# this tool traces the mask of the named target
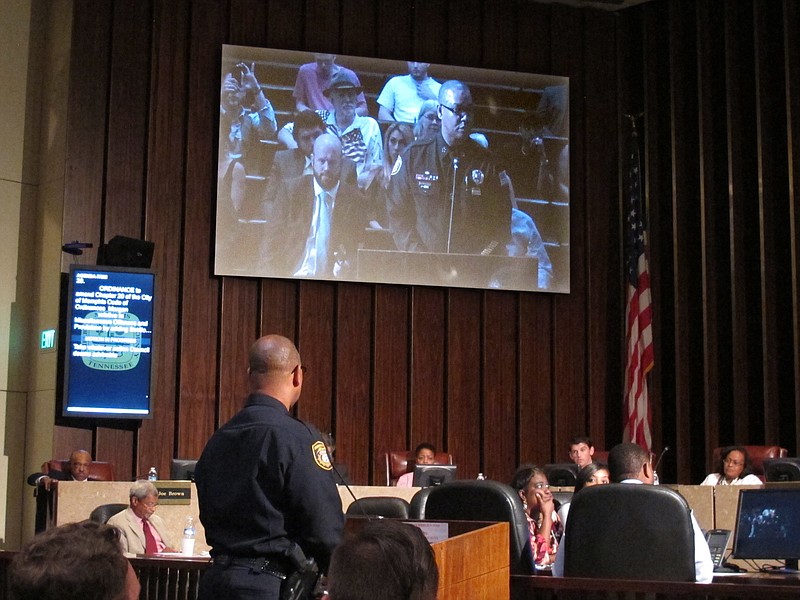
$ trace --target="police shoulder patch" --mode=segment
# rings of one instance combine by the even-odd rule
[[[311,448],[315,463],[322,469],[331,471],[332,467],[326,448],[322,441],[317,441],[312,444]]]
[[[393,176],[397,174],[402,166],[402,157],[398,156],[393,166],[390,176]]]

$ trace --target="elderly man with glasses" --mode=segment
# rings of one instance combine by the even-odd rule
[[[145,480],[139,480],[134,483],[130,489],[130,504],[128,508],[110,518],[108,524],[116,527],[119,531],[123,551],[129,554],[154,554],[166,552],[179,552],[169,535],[166,524],[155,512],[158,505],[158,491],[152,482]]]

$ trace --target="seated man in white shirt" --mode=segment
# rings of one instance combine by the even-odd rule
[[[153,554],[167,552],[178,552],[175,545],[169,536],[166,525],[162,519],[154,513],[158,504],[158,492],[154,484],[147,480],[139,480],[133,484],[130,490],[130,504],[128,508],[110,518],[108,524],[117,528],[120,533],[120,541],[124,552],[130,554]]]
[[[638,445],[630,442],[616,445],[610,452],[608,458],[610,475],[612,483],[635,484],[645,484],[652,485],[654,480],[650,454]],[[710,583],[713,578],[713,564],[708,545],[692,512],[691,519],[694,533],[695,573],[695,580],[699,583]],[[552,576],[564,577],[564,570],[566,546],[563,536],[558,555],[552,569]]]

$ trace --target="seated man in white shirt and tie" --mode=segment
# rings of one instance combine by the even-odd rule
[[[357,187],[341,180],[342,144],[333,134],[324,134],[315,139],[312,155],[312,174],[279,183],[265,210],[268,222],[262,252],[265,275],[279,277],[310,277],[328,279],[346,279],[355,277],[357,251],[367,224],[367,213],[363,196]]]
[[[155,514],[158,503],[158,492],[154,484],[147,480],[139,480],[134,483],[130,489],[130,504],[128,508],[110,518],[108,524],[117,528],[120,533],[120,541],[124,552],[130,554],[153,554],[167,552],[179,552],[170,536],[163,520]]]

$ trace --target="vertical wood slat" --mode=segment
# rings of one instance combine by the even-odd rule
[[[213,239],[206,224],[214,221],[214,206],[205,199],[208,190],[214,189],[215,122],[203,116],[216,110],[218,105],[214,100],[218,89],[217,78],[208,75],[217,72],[225,29],[225,4],[220,0],[205,0],[193,3],[190,26],[188,90],[190,107],[187,123],[187,138],[195,141],[186,147],[186,183],[183,252],[183,277],[181,312],[192,317],[181,321],[179,366],[180,372],[176,430],[177,441],[172,456],[183,458],[198,458],[207,440],[216,428],[217,373],[210,365],[218,365],[220,280],[213,277],[212,259],[197,260],[213,256]]]
[[[790,410],[783,410],[783,398],[790,396],[793,386],[791,379],[783,376],[786,356],[790,356],[793,350],[791,333],[784,320],[775,316],[791,314],[790,288],[785,284],[784,273],[790,253],[788,199],[786,95],[783,62],[784,54],[783,47],[782,26],[779,16],[782,8],[779,3],[755,3],[754,7],[754,28],[756,60],[756,83],[759,191],[761,299],[761,335],[762,339],[764,439],[768,441],[780,439],[780,431],[785,425],[790,427],[787,437],[794,437]]]
[[[725,443],[743,439],[759,439],[749,437],[751,431],[757,436],[762,427],[763,416],[752,410],[749,398],[760,398],[760,367],[761,345],[758,324],[760,320],[760,303],[758,265],[751,257],[759,246],[758,229],[751,226],[758,221],[757,203],[751,200],[758,197],[756,156],[753,151],[756,146],[755,128],[753,119],[755,112],[755,89],[752,20],[752,13],[746,4],[726,4],[725,25],[726,44],[725,49],[727,89],[728,145],[728,183],[731,220],[731,269],[733,370],[732,371],[734,430]]]
[[[106,240],[118,234],[140,239],[143,232],[142,221],[145,196],[144,189],[147,149],[147,123],[149,94],[152,3],[147,0],[134,5],[114,4],[108,112],[108,132],[104,231]]]
[[[486,291],[484,295],[482,336],[483,340],[481,367],[482,373],[482,421],[485,432],[482,438],[483,462],[487,477],[510,481],[509,473],[513,473],[519,463],[517,443],[517,409],[518,387],[516,363],[516,346],[507,342],[518,338],[516,314],[518,310],[517,295],[507,292]],[[460,476],[473,477],[473,473],[460,473]]]
[[[337,460],[349,466],[351,478],[355,481],[368,481],[370,471],[370,403],[372,386],[371,376],[372,334],[373,294],[370,286],[351,284],[340,286],[337,299],[335,365],[335,398],[332,418],[320,426],[330,431],[336,431]]]
[[[552,38],[553,70],[570,77],[570,148],[571,162],[580,161],[581,168],[570,174],[570,294],[554,301],[558,309],[552,312],[553,328],[553,358],[554,386],[552,400],[553,409],[552,450],[560,454],[573,436],[585,434],[587,428],[586,410],[587,384],[586,380],[587,350],[586,319],[587,283],[587,252],[591,250],[585,238],[588,199],[593,189],[585,179],[586,141],[585,134],[588,115],[584,97],[595,91],[587,89],[584,74],[586,52],[571,49],[583,48],[585,43],[583,35],[585,23],[583,14],[559,6],[552,9],[552,19],[564,28],[563,34]]]
[[[408,447],[413,448],[422,441],[432,443],[438,450],[443,447],[445,394],[446,376],[445,370],[446,358],[445,336],[446,332],[445,305],[446,292],[442,289],[415,287],[412,292],[411,309],[411,385],[409,402],[410,416]],[[469,365],[460,365],[456,368],[469,368]]]
[[[675,356],[675,408],[676,428],[674,445],[685,449],[678,461],[678,472],[688,472],[692,461],[693,428],[697,425],[691,409],[703,405],[694,403],[695,398],[702,398],[701,391],[692,382],[701,381],[703,362],[699,333],[703,330],[699,313],[700,304],[695,301],[696,290],[701,289],[699,275],[702,271],[699,251],[699,209],[697,107],[698,92],[696,78],[681,75],[696,68],[697,52],[695,14],[673,8],[670,12],[670,94],[671,140],[673,148],[672,181],[672,237],[675,298],[672,317],[674,330]]]
[[[79,0],[75,2],[72,33],[71,81],[76,81],[79,71],[81,85],[69,85],[67,118],[66,163],[63,232],[63,242],[75,241],[94,242],[94,248],[84,250],[83,259],[89,264],[95,262],[102,231],[101,223],[105,165],[105,149],[108,103],[108,67],[110,58],[112,11],[112,3],[97,4],[89,0]],[[62,270],[67,270],[68,260],[62,257]],[[95,115],[94,119],[87,119],[85,115]],[[85,35],[90,30],[93,35]]]
[[[730,387],[716,385],[722,373],[730,370],[730,342],[724,339],[730,324],[730,275],[729,252],[720,249],[729,246],[729,222],[727,208],[727,189],[725,185],[727,164],[725,148],[713,141],[725,132],[725,85],[724,72],[716,67],[724,56],[724,33],[722,7],[719,3],[706,1],[698,3],[697,35],[698,43],[698,80],[701,84],[698,98],[700,165],[700,211],[703,297],[708,299],[703,305],[704,384],[703,391],[705,398],[705,455],[709,456],[715,447],[720,446],[720,429],[732,426],[731,412],[722,407],[723,398],[729,397]]]
[[[164,467],[169,464],[173,454],[177,393],[178,343],[180,327],[182,224],[184,218],[186,114],[188,104],[187,83],[188,67],[189,1],[168,2],[161,0],[155,3],[153,42],[152,82],[149,119],[150,135],[147,172],[146,237],[155,243],[153,266],[158,275],[159,294],[155,309],[160,325],[154,336],[155,358],[159,361],[153,377],[153,418],[143,422],[139,434],[138,472],[142,472],[142,463]]]
[[[482,336],[481,319],[482,293],[476,290],[453,289],[449,291],[447,309],[448,319],[446,344],[447,350],[447,400],[445,420],[446,438],[443,448],[455,457],[461,476],[475,477],[483,468],[483,448],[481,432],[483,420],[481,407],[483,394],[481,388],[481,370],[469,367],[481,363],[481,344]]]
[[[371,463],[374,470],[370,480],[378,484],[386,484],[383,455],[386,451],[407,448],[411,445],[406,433],[408,429],[407,410],[409,396],[410,362],[410,344],[411,336],[408,305],[411,299],[410,287],[402,286],[390,286],[378,285],[375,292],[375,308],[373,346],[373,391],[371,416],[372,420],[372,458]]]
[[[309,372],[304,382],[301,401],[297,406],[297,416],[319,428],[326,428],[331,419],[334,394],[336,346],[335,332],[336,302],[336,285],[329,282],[308,281],[300,283],[300,294],[297,343],[303,360],[308,366]]]
[[[800,372],[800,354],[797,350],[800,346],[800,277],[798,273],[800,232],[800,214],[797,194],[800,187],[800,114],[800,34],[794,24],[800,22],[800,7],[794,2],[784,0],[784,55],[787,93],[786,100],[787,145],[789,176],[789,216],[792,272],[789,285],[792,301],[793,360],[794,390],[786,399],[794,407],[794,438],[795,448],[800,447]]]
[[[587,199],[584,211],[585,226],[576,220],[576,229],[585,229],[584,243],[574,245],[576,253],[586,249],[586,312],[586,354],[589,359],[586,368],[587,392],[585,396],[586,426],[585,431],[573,431],[574,435],[589,434],[597,448],[607,448],[605,433],[608,429],[616,433],[610,440],[620,440],[623,389],[616,373],[622,373],[620,346],[616,333],[619,324],[600,316],[614,314],[614,307],[618,306],[620,289],[624,287],[622,263],[618,241],[622,235],[618,211],[608,209],[620,203],[618,165],[626,163],[627,154],[614,151],[615,145],[608,143],[609,151],[602,153],[588,153],[585,168]],[[585,139],[586,147],[598,147],[615,139],[618,124],[603,116],[614,113],[619,102],[617,89],[607,83],[616,79],[616,65],[602,57],[613,55],[616,47],[616,30],[606,19],[586,19],[585,45],[593,51],[587,55],[584,69],[586,89],[592,91],[586,98]]]

